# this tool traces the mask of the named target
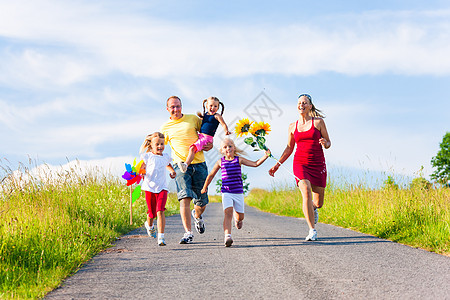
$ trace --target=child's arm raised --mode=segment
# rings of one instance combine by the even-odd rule
[[[220,162],[221,164],[221,160],[219,159],[214,166],[209,174],[206,179],[203,187],[201,191],[202,195],[203,194],[207,192],[207,189],[212,180],[215,176],[218,171],[221,167]]]
[[[176,173],[174,169],[173,168],[173,167],[170,163],[166,166],[167,170],[169,170],[170,174],[169,175],[171,179],[174,179],[176,177]]]
[[[228,129],[228,127],[223,118],[220,114],[217,113],[214,115],[216,119],[217,119],[224,129],[226,135],[230,135],[231,133]]]
[[[240,156],[239,157],[239,162],[242,166],[243,165],[251,167],[257,167],[263,163],[270,155],[271,154],[270,150],[266,150],[264,156],[259,159],[256,161],[251,161],[247,159]]]

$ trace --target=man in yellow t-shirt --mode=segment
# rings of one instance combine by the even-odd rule
[[[205,232],[205,227],[202,215],[209,201],[206,193],[202,194],[201,192],[208,173],[203,151],[200,151],[195,154],[193,162],[189,166],[185,173],[181,172],[177,162],[184,162],[189,152],[189,147],[197,141],[198,137],[197,133],[200,129],[201,123],[201,119],[195,115],[182,114],[182,106],[180,98],[176,96],[170,96],[167,101],[167,109],[170,115],[170,119],[162,125],[161,130],[165,137],[165,144],[169,143],[171,147],[174,160],[174,169],[177,175],[175,179],[177,187],[177,195],[180,202],[180,213],[185,233],[179,244],[193,243],[193,234],[191,228],[191,213],[194,219],[196,230],[201,234]],[[207,151],[212,148],[212,142],[203,147]],[[194,203],[194,209],[190,212],[190,203],[192,199]]]

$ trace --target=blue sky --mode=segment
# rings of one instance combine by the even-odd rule
[[[276,156],[281,155],[287,140],[287,126],[298,117],[296,106],[298,93],[310,93],[317,107],[323,111],[333,147],[325,151],[330,177],[339,183],[390,175],[414,177],[423,165],[425,178],[432,174],[431,159],[437,152],[443,136],[450,128],[450,6],[448,1],[300,1],[253,1],[218,3],[210,1],[22,1],[0,1],[0,158],[4,164],[16,167],[18,162],[27,163],[29,159],[59,167],[77,159],[85,165],[100,165],[117,174],[124,171],[123,164],[135,158],[145,134],[156,131],[168,117],[164,101],[171,95],[178,95],[183,101],[183,113],[194,113],[201,109],[201,100],[215,95],[225,103],[224,119],[230,124],[238,117],[245,117],[259,106],[260,114],[252,117],[271,123],[273,129],[266,142]],[[245,169],[254,188],[293,183],[290,174],[280,169],[275,180],[266,175],[273,162],[269,161],[257,169]],[[270,116],[263,102],[276,109]],[[248,158],[257,159],[260,154],[248,151]],[[211,164],[217,155],[212,152],[206,157]],[[220,131],[214,145],[219,146]]]

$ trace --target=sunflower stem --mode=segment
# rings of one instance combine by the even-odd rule
[[[279,165],[283,167],[286,170],[293,176],[298,180],[300,181],[301,180],[286,167],[276,158],[271,154],[270,155],[269,157],[270,157],[277,161]]]

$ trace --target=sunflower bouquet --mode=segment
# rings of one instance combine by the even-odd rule
[[[253,147],[255,151],[264,150],[269,150],[265,144],[266,140],[264,136],[268,135],[268,132],[271,131],[270,125],[268,123],[260,122],[249,121],[248,117],[244,119],[240,120],[236,123],[235,130],[237,137],[241,137],[250,133],[252,136],[245,138],[244,142],[249,145]]]
[[[268,123],[260,122],[249,121],[249,119],[245,118],[240,120],[236,123],[235,130],[237,137],[242,137],[250,133],[252,136],[245,138],[244,142],[249,145],[253,147],[255,151],[264,150],[268,150],[265,144],[266,140],[264,136],[268,135],[268,132],[271,131],[270,125]],[[287,168],[276,158],[270,153],[270,157],[277,161],[278,165],[282,166],[292,175],[299,180],[301,180]]]

